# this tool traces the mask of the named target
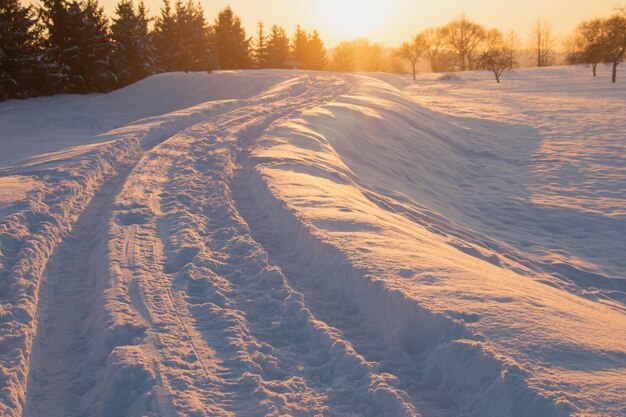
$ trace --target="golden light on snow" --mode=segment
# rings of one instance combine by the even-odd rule
[[[389,25],[389,18],[391,14],[392,7],[388,1],[374,0],[318,0],[314,2],[315,6],[315,13],[324,24],[327,31],[332,31],[334,36],[345,39],[372,36],[377,29]]]

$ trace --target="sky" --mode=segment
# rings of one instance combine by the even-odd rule
[[[581,20],[610,14],[616,5],[626,4],[625,0],[446,0],[264,0],[200,0],[210,22],[220,9],[229,4],[241,18],[249,35],[253,33],[259,19],[270,25],[274,23],[284,26],[291,33],[298,23],[308,30],[317,29],[328,46],[332,47],[342,40],[364,36],[390,46],[395,46],[426,27],[439,26],[462,13],[479,23],[505,31],[514,30],[525,40],[536,19],[543,19],[552,24],[555,34],[561,36],[568,35]],[[144,0],[152,14],[157,14],[162,4],[162,0]],[[112,14],[117,0],[100,0],[108,14]]]

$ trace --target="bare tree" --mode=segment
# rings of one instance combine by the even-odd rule
[[[476,69],[476,53],[485,37],[485,29],[481,26],[469,20],[464,14],[457,18],[446,25],[443,28],[448,45],[458,54],[459,65],[461,71]]]
[[[396,52],[397,55],[409,61],[412,66],[412,70],[413,80],[416,80],[416,69],[417,63],[424,52],[428,49],[428,45],[426,37],[422,34],[415,35],[411,41],[402,43]]]
[[[479,68],[490,70],[494,75],[497,83],[500,83],[501,76],[505,70],[512,68],[511,59],[511,49],[505,40],[503,35],[498,29],[492,29],[486,32],[484,46],[478,62],[479,64]]]
[[[567,61],[572,64],[586,64],[592,67],[593,76],[596,77],[597,73],[597,64],[603,61],[605,57],[605,21],[602,19],[593,19],[583,22],[578,25],[572,38],[566,43],[567,57]]]
[[[507,41],[507,45],[509,65],[509,69],[515,68],[519,65],[518,60],[518,52],[520,48],[521,43],[521,39],[515,31],[511,30],[508,35]]]
[[[626,51],[626,13],[618,13],[605,20],[603,25],[605,34],[604,49],[604,53],[606,60],[612,64],[612,82],[615,83],[617,76],[617,68],[623,61]]]
[[[453,55],[447,46],[446,35],[443,28],[429,28],[420,33],[425,38],[427,45],[426,53],[430,62],[431,70],[434,72],[440,72],[449,70],[453,61]]]
[[[553,34],[552,27],[548,22],[542,21],[537,21],[531,31],[530,43],[531,49],[535,52],[537,59],[537,67],[545,67],[551,65],[551,59],[556,41],[556,39]]]

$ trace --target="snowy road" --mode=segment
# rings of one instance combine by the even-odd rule
[[[93,100],[110,118],[95,137],[87,111],[77,119],[88,139],[62,139],[68,123],[49,129],[52,140],[29,152],[12,142],[13,159],[0,168],[0,343],[0,414],[10,416],[386,416],[614,416],[626,413],[626,277],[623,273],[625,190],[612,181],[609,191],[586,189],[579,206],[558,167],[545,176],[546,192],[535,181],[533,199],[544,206],[568,204],[562,224],[603,230],[603,242],[591,236],[557,240],[549,228],[540,233],[528,206],[506,211],[527,192],[515,182],[537,158],[527,151],[541,135],[545,148],[566,146],[577,135],[543,135],[538,116],[503,114],[497,124],[474,107],[459,105],[460,90],[427,80],[421,90],[402,77],[268,71],[186,76],[182,74],[160,76],[164,96],[158,97],[153,78],[118,92],[111,111],[105,95]],[[608,123],[594,132],[616,149],[625,145]],[[25,105],[35,107],[61,114],[60,106],[45,99]],[[624,167],[618,158],[614,170],[602,163],[605,178],[616,178]],[[17,127],[24,107],[0,113]],[[149,110],[137,111],[141,97],[153,101]],[[483,191],[478,198],[464,188],[469,183]],[[69,97],[67,120],[77,107]],[[455,103],[445,101],[446,94],[457,94]],[[577,247],[576,238],[596,247]],[[183,92],[166,104],[174,89]],[[31,136],[46,135],[32,127]]]

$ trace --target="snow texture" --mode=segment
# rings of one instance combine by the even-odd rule
[[[626,248],[622,240],[626,229],[626,92],[622,85],[608,86],[605,74],[593,80],[582,67],[562,67],[511,73],[498,86],[482,71],[446,77],[425,74],[416,82],[391,74],[343,74],[285,71],[252,71],[158,75],[108,95],[53,97],[0,104],[0,174],[0,414],[13,417],[78,416],[425,416],[525,417],[626,415]]]

